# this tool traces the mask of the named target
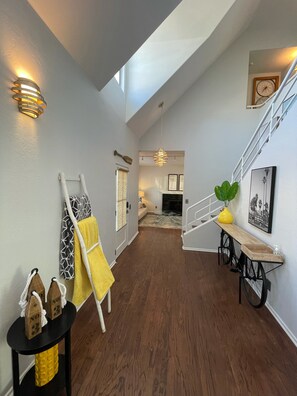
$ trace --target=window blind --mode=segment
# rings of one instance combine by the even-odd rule
[[[127,177],[128,173],[127,171],[122,169],[118,169],[117,172],[117,190],[116,211],[116,231],[120,230],[123,227],[127,224],[127,215],[126,211],[127,197]]]

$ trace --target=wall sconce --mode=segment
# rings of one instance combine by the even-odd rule
[[[39,87],[36,83],[29,79],[25,78],[19,78],[14,82],[14,86],[10,89],[16,94],[12,97],[18,101],[18,107],[20,112],[32,118],[38,118],[42,114],[47,105],[42,95]]]

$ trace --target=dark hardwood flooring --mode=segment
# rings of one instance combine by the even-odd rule
[[[297,396],[297,350],[266,308],[257,310],[249,306],[243,295],[242,306],[238,304],[238,275],[229,271],[225,266],[218,267],[216,254],[182,251],[180,230],[142,228],[139,235],[118,259],[113,271],[116,281],[112,288],[112,312],[109,316],[103,306],[107,332],[102,335],[93,296],[89,299],[78,313],[72,332],[72,395],[87,396],[103,395],[148,396],[154,395],[181,396],[258,396]]]

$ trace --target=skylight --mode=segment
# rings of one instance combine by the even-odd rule
[[[125,91],[124,76],[124,68],[125,66],[121,68],[114,76],[114,77],[119,85],[123,92]]]

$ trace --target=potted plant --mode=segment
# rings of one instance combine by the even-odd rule
[[[228,224],[233,222],[234,219],[232,214],[231,213],[228,208],[229,202],[234,199],[238,191],[239,187],[239,186],[238,182],[235,182],[231,184],[230,185],[229,181],[225,180],[220,187],[218,184],[214,189],[215,194],[218,200],[223,201],[225,205],[224,209],[221,212],[218,217],[219,222]]]

